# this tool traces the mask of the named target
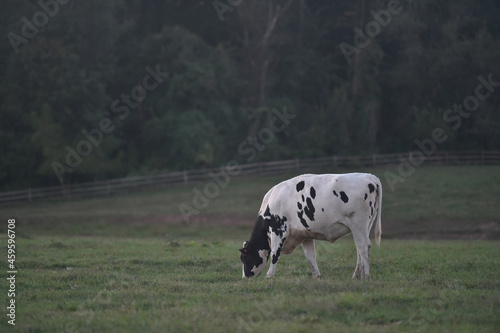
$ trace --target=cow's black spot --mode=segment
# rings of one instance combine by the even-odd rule
[[[272,257],[272,263],[275,264],[276,264],[279,258],[283,247],[286,240],[286,236],[285,238],[282,238],[281,242],[277,250],[276,255],[275,253]]]
[[[271,229],[273,233],[280,237],[283,237],[284,233],[287,231],[287,227],[286,223],[287,219],[286,217],[281,217],[277,215],[273,215],[271,219],[269,220],[268,225]]]
[[[364,200],[366,201],[368,195],[369,194],[365,193]]]
[[[323,213],[324,212],[324,208],[322,208]]]
[[[285,216],[281,217],[278,215],[274,215],[270,212],[270,208],[269,205],[268,205],[264,214],[265,218],[266,216],[268,218],[264,221],[267,223],[264,228],[268,230],[270,227],[274,233],[279,236],[282,237],[284,233],[287,229],[287,227],[286,223],[287,219]],[[267,230],[266,233],[267,235]]]
[[[372,201],[370,201],[369,204],[371,211],[370,217],[373,216],[373,210],[374,208],[372,204]]]
[[[314,218],[315,208],[313,204],[311,199],[309,198],[307,198],[307,205],[308,206],[304,207],[304,211],[308,218],[312,221],[316,220]]]
[[[338,195],[336,191],[334,190],[333,189],[333,193],[337,198],[338,196]]]
[[[345,192],[343,191],[340,192],[340,197],[343,202],[346,203],[350,200],[349,199]]]
[[[301,192],[299,191],[303,190],[304,186],[305,186],[305,182],[303,181],[299,181],[301,182],[297,183],[296,188],[297,192]]]
[[[275,264],[276,264],[276,263],[278,260],[281,250],[282,249],[278,249],[278,251],[276,255],[273,255],[272,259],[272,263]]]
[[[311,221],[315,220],[314,216],[315,208],[313,204],[313,200],[316,196],[316,190],[312,186],[309,191],[310,196],[305,195],[301,193],[301,197],[302,203],[297,201],[297,206],[299,210],[297,214],[301,223],[305,228],[309,230],[309,226],[306,220],[305,215]],[[297,189],[302,190],[305,186],[303,181],[297,184]]]
[[[264,213],[264,216],[267,217],[271,217],[270,208],[268,204]]]
[[[299,211],[297,214],[300,220],[300,221],[305,228],[309,230],[309,227],[307,223],[303,217],[303,215],[304,211]]]
[[[368,186],[370,193],[373,193],[375,189],[375,186],[371,183],[369,183]]]

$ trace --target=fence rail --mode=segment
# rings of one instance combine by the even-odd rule
[[[295,170],[304,172],[322,168],[330,168],[380,166],[395,165],[400,164],[403,160],[411,161],[415,164],[423,163],[428,164],[457,165],[462,164],[496,165],[500,164],[500,151],[472,151],[454,152],[438,151],[429,156],[425,156],[421,153],[375,154],[360,156],[337,156],[309,159],[298,159],[270,162],[243,164],[238,165],[239,171],[238,175],[248,175],[257,174],[268,175]],[[104,195],[142,188],[165,187],[170,185],[189,184],[206,181],[212,178],[211,173],[219,173],[222,168],[212,168],[168,173],[164,174],[131,177],[84,183],[14,191],[0,193],[0,204],[5,204],[22,201],[31,201],[42,198],[85,196],[95,196]]]

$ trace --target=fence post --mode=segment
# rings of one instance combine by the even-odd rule
[[[338,162],[337,159],[337,155],[334,155],[333,160],[334,167],[337,167]]]
[[[297,157],[295,160],[295,162],[296,170],[300,170],[300,161]]]
[[[373,166],[376,166],[377,159],[376,158],[376,154],[372,154],[372,162]]]
[[[28,201],[30,201],[31,203],[32,199],[32,192],[30,187],[28,190]]]
[[[184,170],[183,173],[183,181],[184,185],[187,185],[188,183],[188,175],[186,170]]]
[[[482,149],[480,153],[481,155],[481,165],[484,165],[484,153]]]

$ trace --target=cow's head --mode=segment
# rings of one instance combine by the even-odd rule
[[[243,278],[247,277],[258,276],[264,269],[267,263],[269,252],[269,250],[265,249],[256,249],[248,246],[248,242],[243,242],[243,248],[239,249],[241,253],[240,258],[243,264],[242,275]]]

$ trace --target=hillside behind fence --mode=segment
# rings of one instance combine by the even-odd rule
[[[297,159],[269,162],[242,164],[234,163],[238,176],[257,174],[268,175],[294,171],[301,172],[309,172],[320,169],[330,169],[332,173],[337,168],[371,167],[397,165],[412,158],[424,164],[443,165],[461,165],[465,164],[496,165],[500,164],[500,151],[474,151],[454,152],[438,151],[430,156],[426,156],[422,162],[422,156],[413,156],[409,153],[383,154],[375,154],[360,156],[337,156],[309,159]],[[0,193],[0,204],[5,204],[24,201],[33,201],[39,199],[59,197],[69,198],[76,196],[95,196],[108,195],[141,188],[167,187],[174,185],[187,185],[207,181],[213,178],[213,175],[221,172],[221,167],[217,168],[193,170],[151,175],[131,177],[75,184],[71,184],[49,187],[12,191]]]

